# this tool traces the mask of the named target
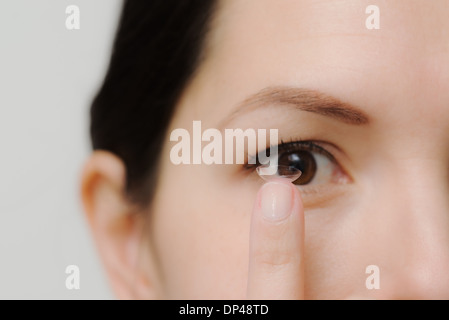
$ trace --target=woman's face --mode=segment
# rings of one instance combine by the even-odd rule
[[[180,101],[169,128],[161,158],[160,178],[153,203],[146,213],[150,220],[147,235],[153,249],[151,258],[156,262],[163,298],[245,298],[247,288],[249,240],[251,213],[258,190],[263,183],[256,173],[240,164],[226,165],[173,165],[169,153],[175,142],[170,141],[170,132],[180,127],[192,132],[192,120],[201,121],[202,128],[279,129],[279,143],[290,143],[288,148],[279,147],[279,154],[313,156],[317,169],[302,174],[315,175],[308,183],[297,186],[301,194],[305,212],[305,298],[324,299],[356,297],[367,298],[416,298],[449,297],[449,106],[449,2],[444,0],[424,1],[417,0],[375,1],[380,10],[380,29],[369,30],[364,24],[370,15],[364,11],[373,1],[357,0],[325,1],[300,0],[274,1],[225,0],[218,7],[204,60]],[[368,265],[377,265],[380,271],[380,290],[368,290],[365,285]]]

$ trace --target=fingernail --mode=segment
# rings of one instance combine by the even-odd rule
[[[267,220],[276,221],[280,221],[286,219],[290,215],[291,211],[293,194],[290,186],[286,184],[277,182],[269,182],[264,185],[261,190],[261,199],[260,203],[261,209],[263,215]]]

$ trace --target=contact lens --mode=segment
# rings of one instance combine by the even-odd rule
[[[269,164],[265,165],[261,165],[256,168],[258,174],[263,180],[268,181],[272,181],[280,178],[284,178],[289,180],[292,182],[296,181],[300,177],[302,173],[300,170],[294,167],[282,165],[272,165]]]

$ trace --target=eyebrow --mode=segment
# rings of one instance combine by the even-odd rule
[[[365,125],[370,123],[369,117],[363,112],[359,110],[354,106],[322,92],[308,89],[291,87],[268,87],[246,98],[226,120],[231,120],[243,113],[249,112],[264,106],[281,105],[285,105],[292,106],[300,110],[313,113],[332,118],[347,124],[354,125]]]

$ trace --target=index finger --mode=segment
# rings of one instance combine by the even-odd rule
[[[250,234],[249,268],[247,294],[249,299],[304,299],[304,213],[301,199],[298,189],[286,179],[273,182],[268,182],[260,189],[253,209]]]

